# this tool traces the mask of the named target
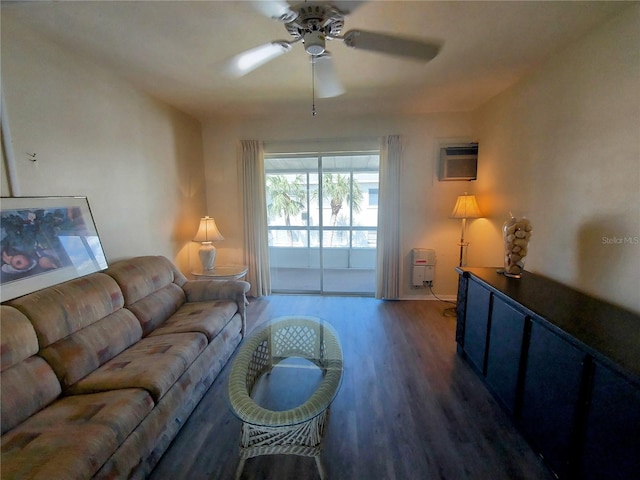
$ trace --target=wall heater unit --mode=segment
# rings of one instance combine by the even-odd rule
[[[433,282],[436,259],[435,250],[431,249],[415,248],[412,251],[412,286],[417,287],[423,287],[426,282]]]

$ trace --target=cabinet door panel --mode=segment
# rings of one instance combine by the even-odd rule
[[[464,334],[464,344],[463,346],[468,358],[480,372],[484,374],[484,362],[486,345],[488,320],[489,316],[490,292],[475,282],[471,281],[468,286],[466,316]]]
[[[460,348],[464,343],[464,338],[465,320],[467,305],[467,287],[469,280],[463,275],[459,275],[458,284],[458,289],[456,311],[456,341]]]
[[[596,363],[594,373],[592,394],[586,422],[585,441],[579,478],[598,480],[640,479],[640,389],[627,381],[611,370]]]
[[[526,315],[508,305],[498,297],[494,296],[492,307],[489,341],[487,356],[487,365],[486,378],[489,385],[508,410],[513,414],[516,400],[516,394],[520,365],[520,361]]]
[[[568,473],[572,441],[581,387],[583,365],[585,354],[554,333],[534,321],[532,325],[525,375],[521,417],[523,430],[537,451],[543,455],[552,469],[562,478]]]

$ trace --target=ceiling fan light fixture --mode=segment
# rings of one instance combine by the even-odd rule
[[[339,96],[345,93],[345,89],[337,76],[333,65],[332,58],[329,52],[325,52],[320,55],[311,57],[311,61],[315,67],[314,72],[317,80],[316,87],[319,98],[330,98]]]
[[[319,55],[325,52],[325,35],[320,31],[310,31],[305,34],[303,39],[305,51],[310,55],[315,56]]]

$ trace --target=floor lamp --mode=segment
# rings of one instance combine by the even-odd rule
[[[465,241],[466,220],[469,218],[477,218],[482,217],[476,200],[475,195],[470,195],[465,192],[464,194],[457,197],[456,203],[452,212],[450,218],[462,220],[462,224],[460,242],[459,244],[460,248],[459,267],[463,267],[465,264],[465,250],[469,243]],[[446,316],[455,317],[457,314],[457,307],[452,307],[444,310],[443,314]]]
[[[466,265],[465,256],[465,250],[469,243],[465,241],[466,220],[469,218],[477,218],[482,217],[476,200],[475,195],[470,195],[465,192],[464,194],[457,197],[457,200],[450,218],[462,220],[461,236],[459,245],[460,247],[459,267]]]

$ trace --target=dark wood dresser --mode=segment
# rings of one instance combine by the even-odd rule
[[[520,279],[506,277],[493,268],[457,268],[459,275],[456,337],[458,353],[468,361],[497,399],[510,414],[519,429],[558,477],[564,479],[640,479],[640,315],[586,295],[555,281],[526,271]]]

